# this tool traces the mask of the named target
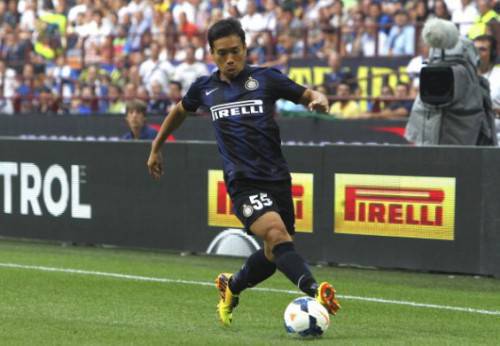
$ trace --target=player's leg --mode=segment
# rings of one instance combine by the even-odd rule
[[[329,282],[322,282],[319,286],[307,265],[305,261],[295,250],[290,234],[288,233],[280,215],[274,212],[268,212],[255,221],[251,228],[252,232],[264,240],[267,258],[274,261],[278,269],[303,292],[312,297],[315,297],[320,303],[324,305],[331,314],[335,314],[340,307],[335,295],[335,290]]]
[[[312,274],[303,258],[296,252],[291,236],[286,229],[285,225],[280,215],[276,212],[271,211],[263,215],[252,224],[251,230],[255,235],[264,240],[266,250],[268,248],[267,258],[275,262],[278,269],[301,290],[310,296],[314,296],[318,286]]]
[[[219,292],[220,298],[217,310],[221,321],[224,325],[229,325],[232,321],[232,313],[239,301],[239,294],[247,288],[252,287],[267,279],[275,273],[276,269],[276,265],[266,257],[264,249],[260,249],[249,256],[240,270],[233,274],[229,273],[222,273],[217,276],[216,281],[216,286]],[[248,231],[252,223],[261,215],[270,209],[276,208],[276,203],[251,182],[239,182],[238,187],[239,191],[233,199],[235,213],[242,222]],[[260,202],[254,202],[257,198]],[[254,203],[255,207],[251,207]]]
[[[254,286],[272,276],[276,270],[276,264],[266,258],[264,249],[260,249],[247,258],[246,262],[239,271],[234,274],[228,273],[220,273],[216,279],[216,285],[219,291],[220,299],[218,307],[219,318],[224,325],[229,325],[232,321],[232,312],[239,302],[239,294],[245,289]]]

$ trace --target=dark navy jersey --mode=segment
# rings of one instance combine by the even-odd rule
[[[279,129],[273,117],[275,108],[275,100],[282,98],[297,103],[305,91],[304,87],[295,83],[276,69],[247,66],[230,84],[220,79],[217,71],[211,75],[198,78],[191,86],[182,100],[183,107],[188,111],[196,111],[199,107],[206,108],[210,114],[214,128],[219,151],[223,157],[224,176],[228,187],[234,179],[245,178],[270,181],[289,179],[290,175],[288,167],[281,150],[281,141]]]

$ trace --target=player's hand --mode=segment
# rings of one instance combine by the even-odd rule
[[[326,113],[329,111],[328,98],[327,100],[326,96],[321,93],[314,91],[313,92],[313,97],[312,101],[308,104],[308,107],[310,111],[316,111]]]
[[[150,175],[155,179],[160,179],[164,172],[163,167],[163,158],[161,152],[156,153],[152,151],[148,159],[147,164]]]

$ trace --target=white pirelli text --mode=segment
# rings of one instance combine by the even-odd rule
[[[212,116],[213,121],[226,117],[237,116],[260,115],[264,114],[264,108],[262,100],[247,100],[241,101],[221,104],[214,106],[210,108]]]

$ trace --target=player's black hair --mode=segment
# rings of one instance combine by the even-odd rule
[[[228,18],[215,22],[209,29],[207,34],[207,38],[211,49],[213,49],[213,44],[215,40],[225,37],[233,35],[239,36],[244,46],[245,44],[245,33],[242,28],[241,23],[236,19],[232,18]]]

